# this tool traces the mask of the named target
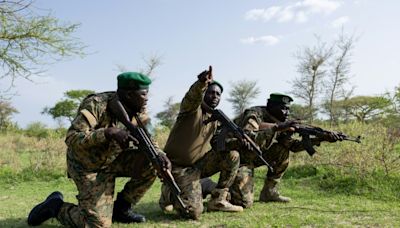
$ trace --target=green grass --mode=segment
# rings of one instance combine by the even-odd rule
[[[289,196],[294,200],[289,204],[275,203],[261,203],[257,201],[252,208],[239,213],[205,212],[199,221],[187,220],[181,220],[174,214],[163,214],[158,206],[160,184],[158,180],[135,208],[137,212],[144,214],[149,222],[145,224],[114,224],[114,227],[230,227],[350,227],[358,226],[367,227],[400,227],[400,177],[383,178],[380,174],[361,180],[347,176],[339,175],[332,170],[307,166],[291,167],[282,181],[280,190],[283,195]],[[0,177],[0,227],[26,227],[26,217],[32,207],[43,200],[49,193],[55,190],[59,190],[63,192],[66,201],[75,202],[76,191],[73,182],[62,176],[53,176],[43,181],[39,177],[34,181],[24,181],[24,178],[17,176],[6,178],[9,174],[3,173]],[[256,173],[256,200],[262,185],[265,169],[259,168]],[[45,223],[43,227],[60,227],[59,223],[54,219]],[[122,178],[117,181],[117,191],[121,190],[126,179]]]
[[[389,134],[387,129],[379,125],[370,125],[351,123],[334,130],[340,130],[350,135],[362,135],[363,139],[361,144],[349,142],[325,143],[316,148],[318,152],[311,158],[305,153],[291,153],[291,163],[280,185],[280,192],[294,200],[288,204],[255,202],[254,206],[240,213],[205,212],[199,221],[181,220],[174,214],[164,215],[158,207],[158,200],[160,192],[160,184],[158,180],[134,209],[138,212],[144,214],[149,222],[145,224],[114,224],[114,227],[400,227],[400,137]],[[0,135],[0,227],[27,227],[26,218],[30,210],[50,193],[55,190],[63,191],[66,201],[76,203],[76,188],[72,181],[66,178],[64,137],[51,137],[37,138],[13,132]],[[265,168],[259,168],[256,172],[255,200],[259,195],[265,174]],[[155,135],[162,148],[168,132],[160,131]],[[54,219],[45,223],[42,227],[61,227],[57,221]],[[121,190],[126,180],[122,178],[117,181],[116,193]]]

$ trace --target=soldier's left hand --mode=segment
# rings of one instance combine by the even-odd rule
[[[241,142],[243,147],[247,150],[250,151],[254,150],[253,149],[250,143],[251,142],[246,141],[248,140],[243,139]]]
[[[339,132],[331,131],[324,136],[324,140],[330,142],[342,141],[343,140],[342,137],[341,137]]]
[[[287,131],[291,132],[295,131],[296,125],[300,124],[300,122],[296,120],[288,120],[288,121],[277,123],[275,128],[277,132],[278,131]]]
[[[172,166],[172,165],[169,159],[166,155],[167,154],[161,153],[160,152],[159,156],[162,163],[162,167],[167,170],[170,170],[171,172]]]
[[[112,139],[116,141],[122,149],[125,149],[129,147],[129,142],[132,141],[135,145],[139,144],[138,140],[131,135],[130,135],[128,131],[114,127],[109,127],[104,130],[104,134],[106,138],[110,140]]]

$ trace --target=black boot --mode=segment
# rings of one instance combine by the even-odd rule
[[[28,225],[33,226],[37,226],[49,219],[52,218],[56,217],[61,208],[61,207],[64,202],[62,193],[56,191],[52,193],[46,198],[46,200],[39,204],[34,207],[29,214],[27,221]]]
[[[113,213],[112,220],[113,222],[128,223],[138,223],[145,222],[145,217],[142,215],[134,213],[131,207],[131,203],[130,203],[124,199],[123,200],[122,194],[118,193],[116,201],[114,203]]]

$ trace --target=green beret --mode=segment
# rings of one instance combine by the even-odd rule
[[[217,81],[214,80],[210,82],[209,85],[209,86],[216,85],[219,87],[220,87],[221,91],[222,94],[223,90],[223,86]]]
[[[118,84],[118,88],[125,89],[132,89],[137,90],[144,89],[148,89],[150,84],[151,84],[151,79],[147,76],[141,73],[135,72],[126,72],[122,73],[117,76]]]
[[[269,98],[268,101],[272,101],[282,103],[286,105],[288,105],[294,100],[289,96],[284,94],[278,93],[271,93]]]

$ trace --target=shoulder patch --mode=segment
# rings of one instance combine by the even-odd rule
[[[81,112],[80,113],[84,115],[88,122],[92,129],[93,128],[97,125],[97,120],[92,113],[90,113],[87,109],[83,109],[79,111]]]

